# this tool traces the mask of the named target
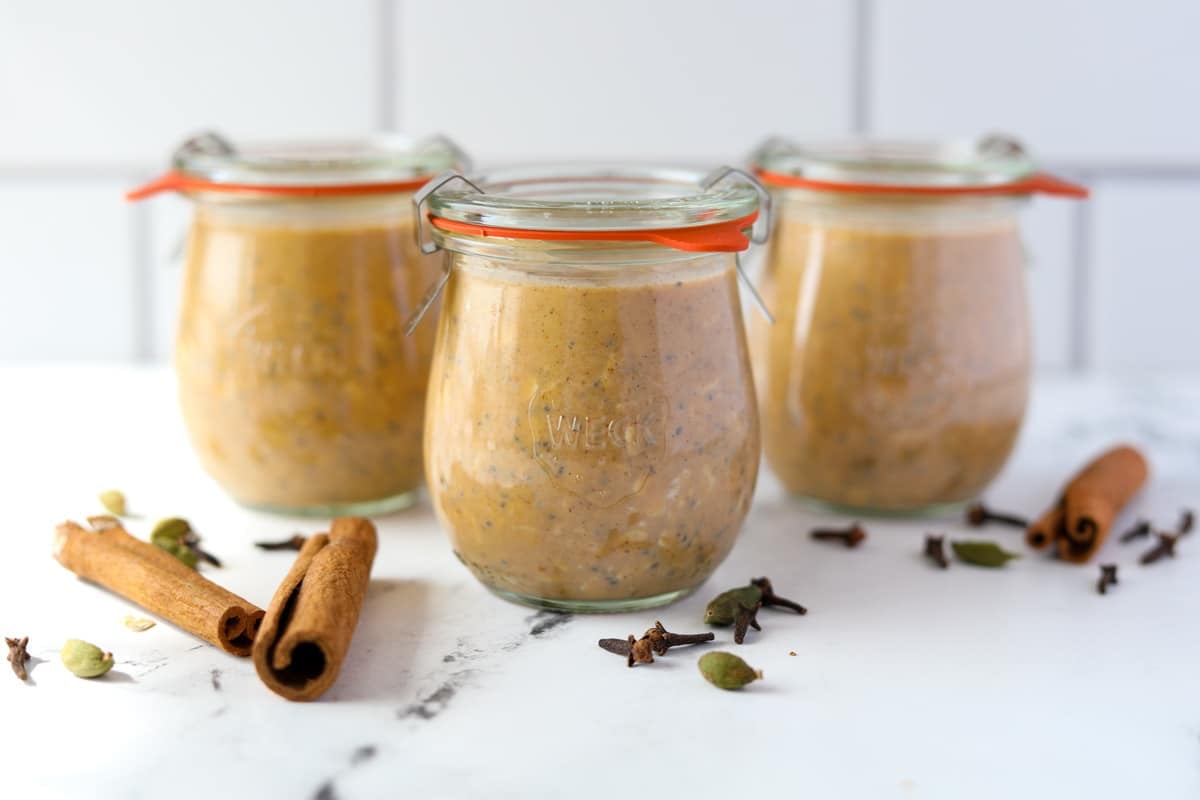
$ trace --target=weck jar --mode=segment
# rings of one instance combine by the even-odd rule
[[[381,513],[408,505],[422,482],[422,424],[433,337],[429,328],[405,336],[405,324],[419,306],[426,286],[441,273],[440,257],[422,254],[416,244],[410,208],[413,194],[432,175],[461,163],[461,153],[444,138],[415,141],[393,136],[347,141],[241,144],[207,133],[178,148],[170,172],[129,195],[135,199],[166,190],[184,193],[193,203],[174,356],[180,403],[191,442],[204,467],[233,498],[247,506],[281,512],[317,515]]]
[[[1038,171],[1017,142],[991,136],[977,143],[855,141],[808,146],[775,139],[761,147],[754,158],[755,172],[772,193],[777,213],[762,280],[764,300],[776,316],[776,325],[756,327],[752,338],[768,463],[788,492],[823,505],[858,513],[907,514],[948,513],[983,490],[1004,466],[1025,416],[1031,369],[1031,344],[1018,213],[1033,193],[1082,198],[1086,190]]]
[[[544,608],[575,611],[611,611],[648,607],[672,601],[702,584],[732,548],[752,499],[760,455],[758,416],[739,299],[737,253],[749,245],[761,191],[748,176],[728,169],[705,177],[687,170],[534,167],[473,177],[445,176],[426,188],[430,245],[450,253],[427,407],[425,438],[427,484],[435,511],[459,558],[486,587],[505,598]]]

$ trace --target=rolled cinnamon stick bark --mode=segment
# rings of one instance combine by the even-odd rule
[[[377,537],[374,525],[365,518],[343,517],[334,520],[329,534],[316,534],[306,541],[293,566],[271,600],[253,649],[252,657],[260,679],[274,692],[292,701],[311,701],[323,694],[336,680],[355,630],[368,587],[370,571],[377,548]]]
[[[1144,457],[1134,448],[1122,445],[1106,451],[1086,465],[1067,485],[1054,507],[1027,529],[1026,540],[1033,547],[1043,547],[1053,542],[1060,558],[1075,563],[1086,563],[1102,546],[1116,517],[1144,484],[1148,476],[1148,466]]]
[[[1025,538],[1027,544],[1036,549],[1043,549],[1053,544],[1059,539],[1065,535],[1065,514],[1061,499],[1048,511],[1032,523],[1026,531]]]
[[[264,612],[249,602],[208,580],[160,548],[132,536],[117,524],[92,531],[69,521],[56,526],[53,555],[65,567],[80,577],[98,584],[137,604],[146,610],[237,656],[248,656]]]

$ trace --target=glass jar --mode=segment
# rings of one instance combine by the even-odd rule
[[[210,134],[189,141],[177,151],[171,173],[130,194],[134,199],[164,190],[184,192],[195,204],[187,251],[174,360],[183,415],[191,441],[204,467],[236,501],[255,508],[302,514],[380,513],[409,505],[422,480],[422,423],[433,336],[428,329],[406,338],[404,325],[420,303],[425,288],[440,272],[440,257],[420,253],[411,219],[411,194],[433,174],[459,163],[460,152],[443,139],[417,143],[394,137],[348,142],[234,145]]]
[[[737,287],[737,256],[757,215],[757,190],[742,173],[707,183],[691,171],[529,168],[427,187],[432,241],[450,253],[427,409],[425,440],[427,482],[434,507],[458,557],[486,587],[505,598],[544,608],[573,611],[612,611],[650,607],[675,600],[701,584],[728,554],[750,505],[760,456],[758,418]]]
[[[1025,413],[1031,370],[1031,349],[1018,212],[1032,193],[1084,197],[1085,190],[1036,171],[1017,143],[994,136],[978,144],[912,143],[862,141],[804,147],[777,140],[764,144],[755,157],[756,173],[771,190],[777,212],[763,279],[764,298],[777,317],[776,325],[754,330],[754,352],[768,463],[791,494],[854,513],[915,514],[950,512],[983,490],[1002,468],[1013,446]]]

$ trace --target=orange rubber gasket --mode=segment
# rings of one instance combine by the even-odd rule
[[[749,247],[750,239],[746,232],[752,227],[758,216],[756,211],[742,218],[712,224],[686,227],[636,230],[541,230],[506,228],[466,223],[429,214],[429,220],[433,226],[447,232],[476,236],[549,241],[628,241],[657,243],[678,250],[690,252],[741,252]]]
[[[209,181],[172,170],[126,193],[125,198],[133,202],[166,191],[186,192],[191,191],[201,191],[225,193],[260,194],[278,196],[305,197],[330,197],[414,191],[424,185],[431,176],[427,176],[401,181],[373,183],[310,185],[268,185],[229,183]]]
[[[779,187],[866,194],[939,196],[987,196],[1040,194],[1081,199],[1089,197],[1090,192],[1086,187],[1058,178],[1047,173],[1035,173],[1010,183],[982,186],[927,186],[850,183],[816,180],[756,169],[756,174],[766,185]]]

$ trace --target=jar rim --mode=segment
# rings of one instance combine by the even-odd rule
[[[469,176],[470,184],[456,183],[429,194],[427,203],[432,217],[456,223],[491,228],[541,232],[613,232],[669,230],[713,225],[747,219],[759,209],[759,195],[753,183],[725,179],[706,185],[707,172],[681,167],[591,164],[549,164],[505,168]]]
[[[218,184],[247,184],[267,186],[308,186],[387,183],[402,180],[423,180],[440,171],[460,165],[464,158],[462,151],[447,138],[438,136],[418,140],[401,134],[384,133],[354,138],[273,140],[233,142],[215,133],[209,132],[189,138],[176,149],[171,160],[172,168],[181,173]]]
[[[1017,140],[1002,136],[988,136],[977,140],[960,139],[954,140],[884,139],[864,137],[806,142],[777,137],[769,139],[757,148],[752,157],[755,168],[774,173],[817,180],[875,184],[941,186],[980,186],[1007,183],[1035,172],[1033,160]]]

